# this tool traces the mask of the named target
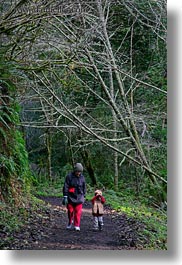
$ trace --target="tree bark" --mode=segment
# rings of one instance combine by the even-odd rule
[[[97,182],[94,171],[91,161],[91,159],[88,151],[84,149],[84,150],[81,151],[81,155],[85,166],[90,178],[92,182],[92,185],[95,186],[96,186]]]

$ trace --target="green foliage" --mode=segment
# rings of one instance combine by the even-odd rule
[[[114,209],[118,212],[124,213],[129,217],[137,219],[145,225],[145,229],[140,232],[141,245],[145,245],[145,249],[158,250],[167,250],[167,214],[165,210],[158,209],[151,207],[147,206],[146,203],[142,203],[138,201],[138,197],[135,196],[124,191],[120,192],[115,192],[112,190],[106,190],[102,192],[104,197],[105,196],[107,204],[108,204]],[[150,242],[146,245],[145,243],[147,237],[149,240],[146,241]],[[92,195],[88,195],[89,199]]]
[[[60,173],[61,174],[56,175],[52,180],[48,180],[45,176],[40,179],[37,175],[37,177],[35,176],[37,181],[32,184],[34,184],[34,188],[33,193],[37,196],[51,196],[62,197],[62,191],[65,178],[68,173],[68,172],[72,171],[72,167],[68,162],[62,169]]]
[[[34,187],[34,194],[37,196],[51,196],[62,197],[62,191],[64,180],[60,179],[59,179],[55,181],[45,181],[37,183]]]
[[[28,154],[25,148],[25,144],[24,140],[20,131],[16,130],[14,136],[14,143],[15,141],[14,147],[12,151],[12,154],[14,158],[14,160],[17,166],[17,168],[16,170],[18,175],[18,179],[26,179],[30,177],[29,163],[28,160]]]
[[[25,144],[22,134],[17,128],[17,124],[20,122],[19,119],[20,106],[18,104],[15,97],[16,93],[16,87],[12,81],[12,72],[15,67],[13,63],[7,62],[3,56],[1,48],[0,50],[0,69],[2,69],[0,76],[0,130],[0,135],[1,139],[0,144],[0,168],[1,172],[0,177],[0,185],[1,189],[2,197],[5,201],[19,204],[22,199],[23,201],[23,192],[27,194],[30,188],[30,184],[31,176],[29,168],[28,155],[26,151]]]
[[[32,215],[39,209],[43,210],[47,207],[45,203],[41,200],[40,200],[36,197],[32,196],[21,205],[21,207],[12,207],[12,205],[0,201],[0,249],[6,249],[6,246],[10,246],[9,245],[14,239],[13,235],[15,231],[20,231],[20,229],[24,229],[24,225],[29,225],[29,221]]]
[[[0,210],[1,208],[0,215],[0,223],[1,231],[7,232],[7,231],[9,232],[17,230],[20,224],[20,221],[16,211],[13,211],[12,208],[9,207],[1,202],[0,205]]]

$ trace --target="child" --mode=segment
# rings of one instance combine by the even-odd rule
[[[93,197],[91,201],[92,201],[92,214],[94,218],[94,230],[102,230],[103,226],[103,219],[104,209],[103,204],[104,204],[106,200],[105,199],[102,195],[102,191],[100,190],[96,190],[95,192],[95,196]]]

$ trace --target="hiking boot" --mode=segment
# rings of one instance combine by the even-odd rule
[[[99,227],[99,230],[102,231],[103,229],[103,224],[104,226],[103,222],[98,221],[100,222],[98,223]]]
[[[75,231],[80,231],[80,227],[76,226],[74,227]]]
[[[68,226],[65,228],[69,230],[72,228],[72,224],[69,225],[68,223]]]
[[[66,228],[67,229],[69,230],[73,228],[72,227],[74,222],[73,219],[70,225],[69,223]]]

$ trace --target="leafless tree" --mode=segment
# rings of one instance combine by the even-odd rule
[[[29,95],[27,89],[34,91],[41,103],[43,116],[39,121],[25,122],[24,126],[61,129],[68,128],[81,129],[88,137],[84,139],[85,145],[97,141],[114,151],[115,171],[115,185],[118,186],[118,154],[122,157],[120,165],[127,159],[147,171],[149,177],[154,184],[159,186],[159,182],[167,182],[153,170],[142,141],[146,131],[146,125],[142,116],[135,111],[134,96],[135,91],[141,86],[166,96],[166,91],[162,88],[138,78],[133,68],[132,57],[133,33],[136,21],[146,25],[155,33],[157,37],[165,41],[166,29],[162,19],[165,13],[165,1],[159,0],[154,10],[149,0],[150,11],[154,14],[152,17],[140,12],[134,1],[125,1],[97,0],[89,2],[75,0],[64,2],[53,1],[47,4],[42,1],[36,1],[39,6],[39,12],[35,12],[36,5],[27,1],[20,1],[5,13],[0,23],[0,29],[7,44],[11,44],[7,56],[18,63],[17,71],[23,73],[26,80],[26,95]],[[123,4],[134,19],[127,33],[130,37],[130,55],[122,54],[122,49],[125,37],[121,40],[119,48],[115,49],[112,45],[111,38],[116,35],[118,29],[111,27],[113,12],[113,6]],[[88,101],[91,96],[96,97],[101,104],[110,112],[111,122],[96,116],[90,111]],[[64,90],[66,86],[63,81],[65,76],[76,83],[78,87],[71,93],[66,94]],[[75,90],[80,89],[81,100],[75,100]],[[18,11],[28,6],[27,16]],[[130,80],[130,88],[126,90],[125,85],[126,80]],[[82,74],[82,70],[89,77],[86,81]],[[138,121],[141,121],[140,131],[137,126]],[[124,67],[126,60],[130,70]],[[17,35],[7,36],[10,31]],[[44,58],[41,60],[41,53]],[[64,124],[60,121],[64,119]],[[47,111],[51,109],[51,113]]]

